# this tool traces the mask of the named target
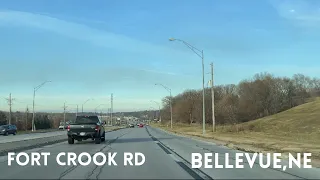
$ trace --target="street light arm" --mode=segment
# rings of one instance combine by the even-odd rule
[[[160,85],[161,86],[169,92],[171,93],[171,89],[167,87],[162,84],[154,84],[156,85]]]
[[[170,40],[172,41],[176,40],[182,42],[183,43],[196,54],[201,58],[203,58],[202,54],[202,50],[200,50],[190,44],[183,40],[179,39],[175,39],[171,38]]]
[[[161,104],[155,101],[152,100],[150,101],[156,103],[159,107],[160,105]]]
[[[202,55],[197,52],[198,51],[200,52],[203,53],[201,52],[203,51],[199,50],[193,46],[184,41],[181,41],[190,49],[197,55],[201,58],[202,58]],[[196,52],[195,50],[196,50],[197,50]]]
[[[36,91],[42,87],[42,86],[48,82],[52,82],[50,81],[46,81],[44,82],[38,86],[33,89]]]
[[[92,99],[87,99],[82,105],[86,104],[89,100],[90,100]]]

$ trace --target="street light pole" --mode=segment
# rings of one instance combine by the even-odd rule
[[[32,131],[34,131],[34,125],[35,111],[34,109],[35,105],[35,93],[36,89],[34,87],[33,100],[33,110],[32,123]]]
[[[108,105],[106,104],[101,104],[97,106],[94,110],[95,110],[95,114],[97,114],[97,110],[99,106],[100,107],[102,105]]]
[[[64,102],[64,108],[63,106],[64,112],[64,122],[63,129],[65,129],[66,123],[66,111],[67,105],[66,107],[66,102]]]
[[[89,100],[93,100],[90,98],[86,100],[82,105],[82,115],[83,113],[83,107]]]
[[[156,103],[159,107],[159,120],[161,123],[161,110],[160,103],[159,103],[155,101],[150,101]]]
[[[173,124],[172,126],[173,122],[172,109],[172,98],[171,89],[161,84],[156,84],[154,85],[159,85],[166,89],[168,92],[169,90],[170,96],[170,110],[171,114],[170,112],[171,120],[171,130],[172,128]]]
[[[203,81],[202,79],[203,96],[203,108],[202,106],[203,110],[203,136],[205,133],[205,88],[204,75],[205,77],[204,68],[204,57],[203,50],[200,50],[196,48],[188,43],[180,39],[171,38],[168,40],[172,41],[176,41],[175,40],[179,41],[183,43],[196,54],[201,58],[202,62],[202,77]]]
[[[204,61],[203,50],[201,51],[202,55],[202,74],[203,78],[202,76],[203,80],[202,84],[203,88],[203,136],[205,133],[205,79],[204,75],[205,77],[204,72]]]
[[[35,109],[34,111],[35,107],[35,92],[42,87],[45,83],[50,82],[52,81],[46,81],[44,82],[38,86],[34,88],[33,97],[33,110],[32,125],[32,131],[35,131],[35,126],[34,122],[35,116]]]
[[[213,63],[211,63],[211,86],[212,102],[212,129],[213,127],[212,131],[215,132],[215,111],[214,107],[215,109],[214,104],[214,74],[213,67]]]

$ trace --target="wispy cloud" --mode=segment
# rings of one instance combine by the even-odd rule
[[[27,12],[13,11],[8,11],[0,11],[0,25],[2,24],[14,26],[21,26],[41,29],[62,35],[67,37],[86,41],[91,43],[95,45],[101,46],[107,48],[116,49],[120,49],[124,51],[136,53],[151,54],[155,56],[160,55],[163,57],[166,54],[172,56],[172,54],[178,54],[181,56],[188,57],[188,54],[171,49],[167,47],[154,44],[135,39],[122,35],[93,28],[86,25],[67,21],[65,20],[59,19],[45,15],[31,13]]]
[[[119,34],[93,28],[86,25],[72,22],[51,17],[47,15],[37,14],[27,12],[0,10],[0,26],[2,25],[7,26],[36,28],[53,33],[59,34],[65,37],[79,40],[108,49],[115,49],[124,54],[128,54],[128,59],[137,60],[134,58],[129,58],[129,54],[133,56],[137,53],[137,57],[143,56],[154,60],[145,62],[146,66],[136,67],[114,67],[116,66],[106,67],[102,66],[94,69],[90,75],[84,74],[79,74],[73,66],[69,64],[62,65],[53,61],[43,64],[37,64],[38,68],[32,70],[25,68],[20,70],[19,73],[13,73],[11,74],[12,70],[16,68],[14,64],[19,63],[19,64],[23,63],[25,66],[29,66],[28,62],[18,62],[14,63],[10,62],[6,62],[10,67],[0,73],[10,73],[11,75],[9,76],[0,76],[0,82],[4,84],[28,82],[28,83],[39,82],[48,79],[58,82],[64,82],[97,83],[103,81],[118,82],[132,76],[136,80],[142,81],[145,79],[164,77],[169,79],[173,76],[189,76],[184,74],[173,72],[171,69],[163,59],[169,59],[174,58],[174,63],[181,64],[190,64],[195,62],[193,57],[190,57],[190,53],[177,50],[172,48],[151,43],[132,38]],[[39,68],[41,65],[47,67],[49,63],[51,68],[59,69],[59,72],[47,71],[47,68]],[[161,62],[157,62],[159,58]],[[42,73],[42,77],[38,75]],[[99,78],[103,76],[103,80]],[[78,74],[77,77],[73,74]]]
[[[297,0],[273,0],[275,1],[270,1],[273,6],[281,17],[291,21],[296,24],[301,26],[314,27],[320,27],[320,1]]]

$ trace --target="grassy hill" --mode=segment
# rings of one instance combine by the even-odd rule
[[[260,132],[266,135],[289,136],[285,138],[292,138],[292,140],[315,142],[320,142],[320,98],[315,99],[315,100],[280,113],[252,121],[240,124],[233,126],[222,126],[218,127],[218,132]]]
[[[216,132],[212,133],[212,127],[207,125],[206,130],[207,131],[206,135],[202,135],[202,125],[175,124],[172,130],[166,125],[155,124],[155,126],[177,133],[187,135],[195,136],[209,140],[222,142],[226,145],[249,151],[260,152],[280,152],[284,153],[311,152],[314,159],[316,160],[320,160],[320,98],[315,99],[315,100],[280,113],[252,121],[234,125],[220,126],[216,127]]]
[[[257,131],[261,131],[265,132],[274,133],[274,131],[279,131],[279,133],[291,134],[300,133],[320,133],[320,98],[315,99],[317,100],[298,106],[283,112],[270,116],[262,118],[257,120],[242,124],[244,128],[248,129],[252,128],[252,130]]]

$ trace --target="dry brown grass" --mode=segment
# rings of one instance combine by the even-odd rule
[[[206,139],[219,141],[223,144],[235,148],[247,151],[256,152],[280,152],[285,154],[288,153],[299,153],[308,152],[312,153],[312,157],[315,163],[320,159],[320,99],[318,99],[277,114],[252,121],[235,125],[221,126],[216,127],[216,132],[212,133],[212,128],[209,126],[206,127],[206,136],[202,135],[202,126],[198,124],[188,125],[190,124],[174,124],[173,129],[166,125],[160,124],[152,124],[156,126],[172,132]]]

